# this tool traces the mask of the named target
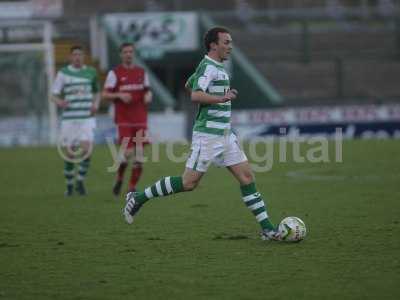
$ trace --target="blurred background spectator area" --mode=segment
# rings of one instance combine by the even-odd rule
[[[183,87],[184,83],[204,53],[201,38],[206,29],[216,24],[228,27],[234,39],[235,51],[231,61],[226,65],[232,76],[232,85],[240,90],[240,100],[234,104],[234,109],[259,109],[312,106],[398,103],[400,98],[400,10],[399,1],[391,0],[211,0],[192,1],[174,0],[97,1],[79,0],[61,1],[32,0],[28,1],[0,1],[0,116],[28,116],[37,120],[36,130],[41,139],[46,140],[54,109],[48,103],[49,87],[56,71],[67,62],[70,47],[74,44],[83,44],[87,53],[86,62],[97,67],[102,82],[107,71],[118,63],[118,44],[124,41],[132,41],[138,45],[138,62],[150,72],[156,99],[150,109],[155,112],[184,112],[193,116],[193,107],[189,105]],[[108,108],[104,104],[101,111],[106,114]]]

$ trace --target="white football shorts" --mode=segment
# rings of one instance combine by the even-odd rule
[[[94,130],[96,127],[96,121],[93,117],[88,119],[66,120],[62,120],[60,134],[61,142],[63,146],[70,146],[78,143],[82,141],[86,141],[93,142],[94,138]]]
[[[209,166],[213,164],[219,167],[228,167],[248,160],[240,146],[237,137],[232,133],[224,136],[220,136],[198,132],[193,132],[191,149],[192,151],[186,163],[186,167],[201,172],[206,172]]]

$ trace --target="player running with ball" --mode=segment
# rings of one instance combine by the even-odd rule
[[[123,210],[123,214],[127,223],[131,224],[135,216],[145,203],[153,198],[194,190],[207,170],[211,163],[221,166],[225,166],[239,182],[243,201],[247,207],[251,210],[262,229],[261,235],[264,240],[281,240],[280,234],[269,220],[265,204],[255,185],[253,174],[245,154],[239,146],[236,136],[231,132],[231,102],[236,99],[238,92],[234,89],[230,89],[229,76],[224,68],[223,61],[227,60],[232,50],[232,39],[228,30],[220,27],[211,28],[205,35],[204,42],[207,53],[198,66],[195,72],[186,83],[186,87],[191,90],[191,100],[199,105],[199,110],[194,124],[191,148],[192,152],[186,163],[186,168],[182,176],[171,176],[165,177],[145,189],[143,193],[127,193],[127,203]]]

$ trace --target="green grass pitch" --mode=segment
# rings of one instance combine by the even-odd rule
[[[110,153],[106,147],[96,147],[87,183],[89,196],[85,198],[75,197],[67,199],[63,198],[64,184],[61,160],[54,148],[25,148],[0,150],[0,299],[293,299],[400,299],[400,140],[345,141],[343,148],[343,163],[297,163],[290,160],[286,163],[275,163],[271,172],[257,173],[257,184],[267,203],[272,220],[276,223],[286,216],[294,215],[303,219],[308,227],[308,237],[302,242],[295,245],[260,241],[255,219],[242,202],[235,180],[223,169],[212,168],[195,192],[150,201],[144,206],[133,225],[126,225],[121,215],[122,199],[115,200],[110,192],[114,174],[108,173],[106,168],[112,164]],[[140,188],[152,183],[162,175],[181,175],[184,163],[175,164],[162,157],[160,163],[147,163]]]

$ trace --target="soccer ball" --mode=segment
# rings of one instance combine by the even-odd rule
[[[304,239],[306,235],[306,228],[305,224],[300,218],[296,217],[285,217],[280,223],[278,227],[279,232],[281,233],[282,239],[283,241],[290,242],[298,242]]]

